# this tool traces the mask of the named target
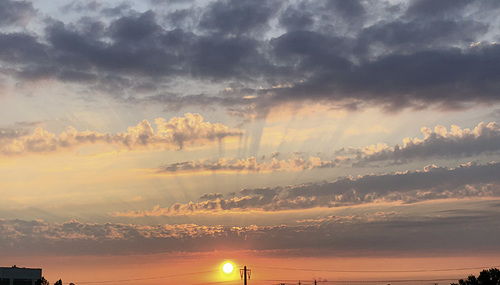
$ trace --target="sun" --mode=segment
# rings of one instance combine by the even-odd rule
[[[224,273],[228,274],[232,273],[234,268],[232,264],[228,262],[224,264],[222,268]]]

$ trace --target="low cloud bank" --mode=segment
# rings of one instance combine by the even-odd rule
[[[464,209],[453,215],[444,213],[428,215],[421,217],[403,215],[393,212],[343,216],[327,216],[319,218],[302,220],[286,225],[234,227],[226,226],[206,226],[194,224],[182,224],[178,225],[160,224],[152,226],[113,223],[97,224],[89,224],[73,221],[62,223],[49,223],[42,221],[0,220],[0,249],[4,255],[30,255],[34,254],[55,255],[93,255],[154,254],[170,252],[203,252],[220,250],[287,251],[300,251],[303,257],[332,253],[341,255],[391,254],[398,255],[411,253],[418,254],[435,251],[466,252],[489,252],[499,249],[496,237],[500,234],[500,214],[491,207],[482,211]],[[464,238],[464,236],[474,236],[474,238]]]

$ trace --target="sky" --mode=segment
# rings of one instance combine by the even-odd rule
[[[493,0],[385,0],[287,0],[241,0],[49,1],[0,0],[0,250],[3,266],[37,267],[51,283],[61,278],[65,284],[131,284],[139,281],[143,284],[241,284],[238,272],[225,276],[220,270],[224,261],[232,261],[238,269],[245,265],[252,270],[251,284],[267,284],[321,281],[380,281],[415,280],[446,283],[500,264],[500,17],[500,2]]]

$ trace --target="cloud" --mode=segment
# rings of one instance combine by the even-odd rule
[[[6,141],[28,135],[28,132],[23,130],[19,130],[7,128],[0,128],[0,142],[2,141]]]
[[[31,3],[26,1],[20,1],[0,0],[0,26],[8,26],[14,24],[18,24],[25,25],[31,18],[35,16],[36,12]]]
[[[452,159],[485,155],[496,154],[500,152],[500,126],[495,122],[486,123],[481,122],[473,129],[463,129],[453,124],[449,132],[444,126],[438,125],[432,130],[426,127],[421,128],[422,138],[404,138],[402,145],[389,146],[383,142],[359,148],[342,148],[336,151],[337,156],[331,159],[297,154],[288,159],[280,159],[271,156],[260,158],[252,157],[244,159],[231,159],[221,158],[217,161],[209,160],[187,161],[161,165],[157,172],[172,175],[178,174],[239,173],[261,173],[302,171],[325,168],[344,167],[366,167],[393,164],[405,164],[417,161],[425,161],[434,158]]]
[[[11,33],[7,34],[0,34],[0,59],[2,62],[2,66],[17,65],[17,64],[24,65],[26,69],[33,65],[40,67],[43,66],[43,62],[47,55],[47,47],[40,43],[36,37],[20,33]]]
[[[322,161],[321,158],[311,156],[308,160],[297,157],[293,159],[281,160],[274,158],[269,162],[258,162],[254,156],[246,159],[228,160],[222,158],[215,162],[207,161],[192,161],[176,163],[162,166],[158,172],[169,174],[189,173],[191,174],[212,172],[235,173],[249,172],[250,173],[262,173],[288,171],[302,171],[317,168],[328,168],[337,166],[340,161]]]
[[[360,150],[351,150],[351,152],[358,153],[356,165],[361,166],[368,163],[384,161],[395,163],[404,163],[416,160],[424,160],[430,158],[447,158],[470,157],[478,155],[496,153],[500,152],[500,126],[495,122],[486,123],[481,122],[473,129],[463,129],[453,124],[449,132],[444,126],[437,125],[434,130],[424,127],[420,130],[424,136],[424,139],[412,138],[408,138],[404,139],[403,146],[397,145],[390,147],[381,144],[377,146],[373,145]]]
[[[117,41],[125,44],[136,41],[142,41],[155,36],[155,34],[161,32],[162,28],[156,23],[155,15],[153,11],[148,11],[137,17],[122,17],[115,21],[110,24],[109,29],[113,38]]]
[[[424,171],[411,172],[407,171],[393,174],[369,175],[355,177],[340,178],[330,182],[313,183],[282,187],[255,189],[243,189],[236,197],[225,199],[218,196],[214,199],[200,202],[190,202],[186,204],[177,203],[169,207],[162,208],[159,204],[152,210],[122,212],[112,213],[118,217],[146,217],[173,216],[238,213],[251,212],[269,212],[308,209],[322,207],[338,207],[367,204],[392,203],[416,203],[430,200],[457,199],[484,197],[500,197],[500,178],[497,174],[500,169],[500,163],[492,163],[485,165],[476,165],[471,163],[455,168],[447,169],[431,165],[424,167]]]
[[[252,32],[261,32],[261,33],[269,28],[267,26],[272,16],[278,9],[280,5],[276,3],[271,3],[266,0],[262,0],[247,2],[243,2],[235,0],[226,0],[213,2],[208,6],[200,21],[200,27],[207,30],[225,35],[237,35],[246,34]]]
[[[476,1],[462,1],[459,3],[452,1],[447,0],[438,2],[426,0],[420,0],[411,2],[408,8],[405,16],[411,18],[422,17],[435,19],[436,18],[455,18],[461,15],[468,6],[472,6]]]
[[[498,13],[500,7],[491,1],[463,1],[458,6],[447,1],[415,1],[408,4],[368,3],[361,1],[293,1],[275,5],[265,0],[248,3],[238,1],[220,0],[208,4],[192,3],[176,10],[165,5],[160,10],[152,6],[141,13],[128,6],[82,5],[68,8],[76,15],[75,21],[52,18],[41,21],[43,29],[0,34],[0,63],[4,68],[0,72],[17,83],[43,79],[84,87],[90,91],[112,95],[126,93],[147,85],[144,95],[130,97],[143,102],[161,102],[167,107],[182,108],[194,103],[200,106],[223,105],[231,114],[240,115],[239,109],[265,115],[270,107],[284,103],[323,102],[352,110],[374,105],[392,111],[408,108],[440,108],[449,109],[466,108],[467,103],[497,102],[498,79],[500,74],[499,46],[489,32],[498,29],[498,23],[490,20]],[[3,0],[0,4],[4,6],[1,25],[16,24],[27,13],[34,13],[33,5],[27,2]],[[158,93],[159,86],[184,83],[183,93]],[[230,94],[222,92],[231,83],[240,87]],[[203,87],[208,81],[213,88],[207,93]],[[146,5],[162,5],[153,1]],[[194,100],[198,95],[204,102]],[[480,45],[470,45],[477,42],[485,43]],[[255,100],[245,100],[249,95]]]
[[[214,194],[212,193],[208,194],[205,194],[200,197],[200,200],[210,200],[222,198],[224,196],[220,193],[216,193]]]
[[[293,63],[292,72],[298,74],[309,73],[314,75],[305,80],[296,80],[291,87],[282,88],[278,90],[268,90],[276,96],[267,104],[272,104],[285,100],[289,101],[320,100],[330,101],[337,100],[359,100],[367,104],[373,104],[381,106],[388,110],[394,111],[409,107],[421,109],[430,105],[445,108],[457,108],[466,102],[496,102],[495,95],[497,88],[496,78],[500,72],[495,61],[488,62],[487,58],[499,51],[500,47],[497,43],[483,49],[464,52],[457,49],[421,51],[410,54],[394,54],[382,56],[376,60],[354,65],[336,53],[332,56],[314,52],[316,47],[301,52],[304,56],[293,57],[289,56],[282,60],[288,62],[295,58],[300,58]],[[310,41],[309,36],[303,35],[292,42]],[[321,43],[314,46],[326,45],[330,39],[323,39]],[[286,51],[280,50],[276,52],[285,55]],[[411,66],[420,68],[407,68]],[[477,91],[474,95],[473,90]]]
[[[296,223],[270,226],[224,226],[220,225],[210,226],[191,224],[159,224],[150,226],[118,223],[91,224],[72,221],[61,223],[49,223],[44,221],[0,220],[0,248],[5,255],[13,254],[20,255],[41,254],[39,255],[144,254],[174,252],[201,252],[236,249],[241,250],[264,251],[274,250],[297,251],[303,256],[310,256],[335,253],[341,256],[345,255],[388,254],[400,255],[406,253],[420,254],[424,252],[432,252],[438,249],[442,252],[490,252],[499,248],[495,237],[499,234],[498,226],[499,214],[486,204],[481,204],[487,207],[482,211],[463,210],[459,213],[430,212],[423,216],[410,216],[397,212],[379,212],[371,214],[354,214],[347,216],[328,215],[311,219],[301,220]],[[473,236],[476,238],[463,238],[466,236]]]
[[[417,52],[420,50],[431,48],[447,48],[450,42],[460,43],[464,45],[468,44],[473,40],[463,36],[469,34],[473,35],[487,32],[487,27],[483,24],[473,21],[459,21],[439,19],[427,22],[415,21],[408,22],[398,21],[387,23],[379,23],[363,30],[359,37],[358,49],[368,52],[370,46],[378,43],[386,47],[387,50],[407,51],[406,52],[412,51]]]
[[[127,132],[114,134],[91,132],[93,131],[80,132],[69,126],[66,131],[58,135],[52,133],[39,127],[31,134],[22,133],[11,130],[5,130],[0,133],[0,152],[4,155],[19,155],[29,153],[47,153],[74,149],[85,145],[96,144],[102,144],[121,149],[129,150],[146,149],[182,149],[189,146],[206,144],[221,141],[228,137],[239,137],[243,134],[241,130],[231,129],[219,123],[205,122],[202,115],[188,113],[183,117],[174,117],[168,121],[163,118],[156,118],[156,132],[147,120],[143,120],[137,126],[129,127]]]

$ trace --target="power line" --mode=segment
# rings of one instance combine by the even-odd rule
[[[318,280],[317,283],[393,283],[416,282],[423,282],[446,281],[452,281],[457,279],[451,278],[444,278],[442,279],[407,279],[385,280],[333,280],[327,281],[329,280]],[[267,280],[259,279],[255,279],[259,281],[272,282],[284,282],[288,283],[297,284],[297,279],[281,280],[283,279],[265,279]],[[304,279],[300,279],[309,284],[310,282],[314,283],[314,280],[312,281]],[[306,283],[302,283],[305,285]]]
[[[191,285],[209,285],[216,284],[233,283],[238,283],[239,285],[240,281],[238,280],[239,281],[233,280],[229,280],[225,281],[220,281],[212,282],[196,283]]]
[[[318,269],[299,268],[281,267],[272,267],[258,266],[252,265],[252,267],[257,268],[263,269],[282,270],[300,271],[319,272],[345,273],[407,273],[430,272],[439,272],[454,271],[469,270],[489,268],[495,268],[500,266],[496,265],[494,266],[478,267],[458,268],[436,269],[411,270],[340,270]]]
[[[111,280],[97,281],[93,281],[73,282],[76,284],[98,284],[111,283],[124,282],[141,281],[148,280],[161,279],[168,278],[185,276],[201,274],[210,273],[218,271],[219,270],[211,270],[209,271],[205,271],[189,273],[161,276],[151,277],[139,278],[129,279]]]
[[[302,268],[280,267],[273,267],[259,266],[251,265],[255,268],[277,270],[290,270],[295,271],[318,272],[345,273],[406,273],[429,272],[439,272],[454,271],[469,270],[500,267],[497,265],[493,266],[458,268],[436,269],[410,270],[333,270]],[[151,280],[178,277],[216,272],[219,270],[210,270],[208,271],[204,271],[188,273],[152,277],[136,278],[111,280],[93,281],[86,281],[74,282],[78,284],[102,284],[122,282],[127,282]],[[408,280],[404,279],[400,280],[347,280],[325,281],[318,281],[324,283],[356,283],[367,282],[365,283],[386,282],[398,283],[405,282],[422,282],[443,281],[456,280],[453,278],[446,279],[435,279],[413,280]],[[205,283],[198,283],[194,285],[224,284],[225,283],[236,282],[232,280],[224,281]],[[255,280],[270,282],[296,282],[296,280],[265,280],[257,279]]]

